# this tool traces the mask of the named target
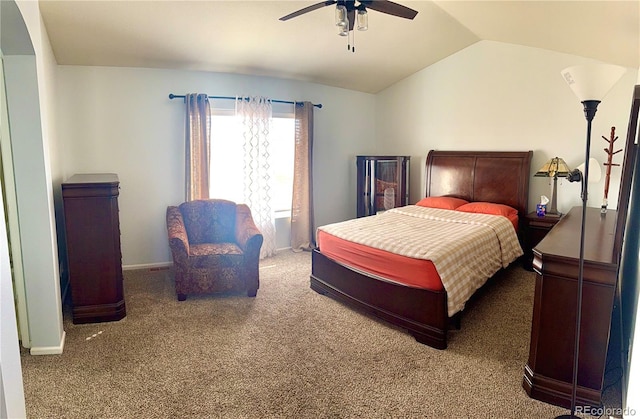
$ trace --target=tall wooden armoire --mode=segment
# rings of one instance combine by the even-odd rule
[[[62,184],[69,279],[71,289],[73,322],[77,324],[120,320],[126,316],[121,257],[118,199],[119,191],[119,181],[116,174],[76,174]]]

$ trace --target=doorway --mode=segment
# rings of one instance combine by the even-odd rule
[[[2,191],[2,195],[9,248],[10,265],[16,312],[19,339],[23,347],[27,348],[31,347],[27,314],[26,297],[20,240],[17,204],[11,147],[8,111],[6,97],[4,73],[4,63],[1,51],[0,52],[0,107],[1,111],[0,120],[0,180]]]

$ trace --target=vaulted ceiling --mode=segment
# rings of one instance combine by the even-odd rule
[[[369,31],[355,31],[355,52],[347,51],[347,38],[338,36],[334,20],[334,6],[324,7],[284,22],[278,18],[319,1],[254,1],[120,0],[114,1],[40,0],[40,8],[57,62],[62,65],[119,66],[198,70],[276,77],[306,81],[371,93],[376,93],[412,74],[481,40],[491,40],[557,51],[634,68],[640,67],[640,1],[420,1],[400,0],[396,1],[419,12],[413,21],[369,10]]]

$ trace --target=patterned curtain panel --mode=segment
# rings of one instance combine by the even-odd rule
[[[244,180],[243,184],[245,203],[250,207],[254,221],[262,233],[264,240],[260,254],[261,259],[275,254],[276,247],[275,226],[271,204],[270,182],[271,176],[269,133],[272,115],[272,105],[269,99],[261,97],[252,97],[248,98],[236,98],[236,114],[242,123],[244,142]]]
[[[312,183],[313,185],[312,170],[313,126],[313,106],[311,102],[296,103],[294,116],[295,122],[295,147],[291,224],[291,247],[293,251],[311,250],[315,245]]]
[[[185,94],[186,112],[185,148],[185,164],[186,172],[185,176],[186,188],[186,192],[185,201],[189,201],[209,198],[210,140],[211,125],[210,114],[210,106],[207,94]]]

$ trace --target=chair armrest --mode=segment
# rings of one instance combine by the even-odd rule
[[[259,254],[259,252],[263,242],[263,237],[260,231],[256,226],[253,220],[249,207],[245,204],[238,204],[236,207],[236,221],[235,230],[236,242],[245,254],[250,253],[255,253]]]
[[[170,248],[175,257],[177,255],[182,254],[186,256],[189,252],[189,245],[188,238],[182,215],[178,207],[174,206],[168,206],[166,213],[166,220],[169,243]]]

